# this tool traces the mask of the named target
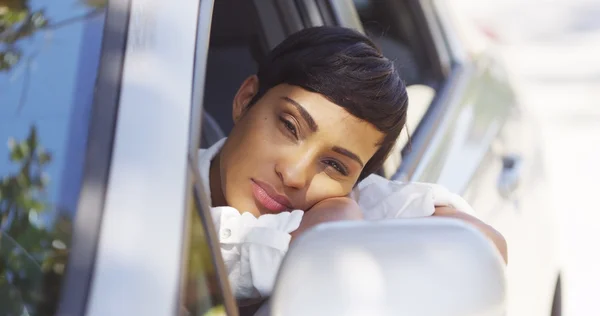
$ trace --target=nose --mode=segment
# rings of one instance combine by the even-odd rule
[[[308,151],[300,152],[296,151],[279,160],[275,167],[275,170],[281,180],[286,187],[297,189],[301,189],[307,186],[314,175],[315,171],[314,157],[315,155]]]

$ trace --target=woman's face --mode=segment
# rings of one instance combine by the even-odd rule
[[[211,188],[214,206],[227,205],[235,208],[242,212],[250,212],[256,216],[268,213],[277,213],[294,209],[307,210],[317,203],[327,198],[347,196],[351,191],[365,164],[375,153],[384,135],[372,125],[353,116],[318,93],[310,92],[299,87],[283,84],[272,88],[254,105],[247,107],[258,89],[258,79],[252,76],[243,83],[234,100],[233,113],[235,125],[218,157],[211,164]]]

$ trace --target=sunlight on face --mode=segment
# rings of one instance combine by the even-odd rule
[[[282,84],[271,89],[255,104],[247,108],[251,93],[243,94],[243,85],[234,102],[234,116],[236,123],[219,156],[218,172],[211,172],[211,188],[222,188],[222,199],[213,199],[215,203],[232,206],[242,212],[250,212],[254,214],[275,213],[292,209],[306,210],[318,202],[328,198],[344,196],[350,193],[364,166],[377,150],[378,144],[384,135],[372,125],[353,116],[318,93],[313,93],[296,86]]]

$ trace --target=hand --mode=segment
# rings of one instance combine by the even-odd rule
[[[506,265],[508,262],[508,256],[507,243],[505,239],[502,234],[495,230],[492,226],[488,225],[476,218],[465,213],[460,212],[455,209],[451,207],[436,207],[433,216],[456,218],[464,221],[472,225],[482,232],[487,237],[493,242],[502,256]]]
[[[338,197],[336,198],[329,198],[317,203],[310,209],[305,212],[302,220],[298,229],[291,233],[293,240],[304,231],[324,222],[348,220],[363,220],[363,214],[358,205],[355,201],[348,197]]]

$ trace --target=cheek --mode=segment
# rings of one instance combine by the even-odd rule
[[[330,198],[343,197],[348,195],[352,190],[352,185],[344,185],[338,181],[334,180],[325,174],[320,173],[316,175],[311,182],[306,194],[306,199],[307,203],[306,208],[307,209],[311,207],[317,203]]]
[[[264,115],[260,116],[255,115],[247,117],[242,121],[238,122],[232,131],[228,139],[226,148],[224,148],[224,156],[222,162],[223,170],[227,171],[226,179],[229,182],[234,182],[241,177],[246,178],[251,177],[264,172],[268,172],[277,156],[277,150],[281,150],[281,146],[273,146],[275,134],[273,122]]]
[[[274,114],[267,111],[258,111],[255,113],[250,112],[244,120],[239,122],[240,124],[236,125],[230,136],[232,144],[236,147],[234,151],[237,158],[237,162],[241,162],[249,160],[252,161],[251,165],[256,163],[272,161],[282,154],[288,151],[291,144],[288,138],[282,132],[279,120]]]

